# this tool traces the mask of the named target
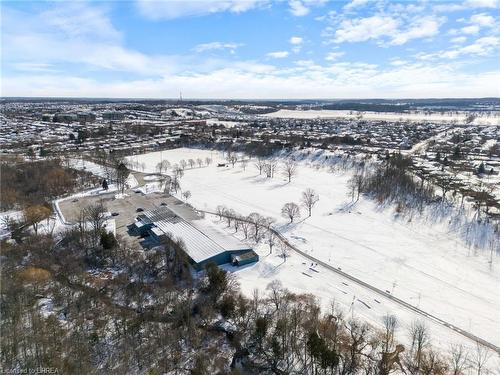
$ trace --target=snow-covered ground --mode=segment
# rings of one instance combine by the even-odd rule
[[[211,118],[213,119],[207,119],[207,125],[222,125],[227,128],[232,128],[236,126],[246,125],[248,123],[242,122],[232,121],[228,121],[220,120],[216,118]]]
[[[163,160],[167,160],[172,165],[179,164],[181,160],[185,160],[186,162],[190,159],[196,160],[198,158],[202,159],[204,162],[207,157],[212,159],[214,162],[222,156],[218,151],[183,148],[181,152],[174,152],[177,150],[158,151],[145,154],[129,156],[126,159],[131,162],[131,166],[145,163],[145,168],[143,172],[150,173],[157,173],[156,165]]]
[[[2,239],[7,238],[10,234],[10,233],[6,225],[6,221],[9,219],[16,220],[16,221],[20,220],[23,216],[23,211],[21,210],[8,210],[10,211],[6,211],[0,212],[0,239]]]
[[[453,122],[464,123],[468,113],[462,113],[450,115],[449,113],[434,113],[430,114],[420,113],[406,113],[384,112],[361,112],[363,119],[372,120],[401,121],[399,120],[408,121]],[[334,110],[292,110],[282,109],[275,112],[262,115],[260,116],[275,118],[298,118],[303,119],[326,118],[350,118],[354,119],[359,118],[358,111]],[[476,118],[472,123],[478,125],[500,125],[500,114],[492,116],[483,115]]]
[[[69,159],[69,167],[79,170],[86,171],[91,173],[100,177],[107,178],[107,174],[105,169],[104,167],[100,165],[84,159],[79,159],[71,158],[73,159]]]
[[[216,166],[222,155],[216,151],[188,149],[183,148],[160,152],[133,156],[134,160],[146,163],[146,172],[154,172],[160,157],[173,163],[183,159],[212,157],[214,163],[208,167],[188,169],[181,181],[182,190],[191,190],[190,204],[199,209],[214,211],[218,205],[224,205],[242,214],[257,212],[277,219],[276,226],[294,244],[302,250],[382,290],[387,290],[397,297],[498,346],[500,342],[497,317],[500,310],[498,256],[493,255],[493,263],[489,263],[490,252],[468,249],[456,234],[449,231],[448,221],[430,217],[425,220],[408,220],[395,217],[393,208],[382,209],[373,202],[362,198],[352,207],[347,196],[346,183],[351,174],[334,174],[319,165],[319,159],[301,161],[298,175],[289,184],[281,174],[270,180],[260,176],[251,162],[245,172],[238,163],[234,168]],[[405,327],[419,316],[370,291],[345,281],[342,277],[318,266],[317,272],[310,270],[311,262],[294,253],[285,263],[274,254],[268,256],[267,246],[260,246],[261,260],[256,264],[237,271],[244,292],[251,294],[254,288],[262,289],[275,278],[281,280],[286,287],[294,291],[312,293],[320,298],[326,308],[333,299],[346,309],[379,325],[383,315],[388,312],[397,314]],[[314,188],[321,197],[310,218],[305,218],[306,214],[303,209],[303,220],[290,225],[279,215],[285,202],[300,202],[301,193],[307,188]],[[436,343],[446,346],[455,342],[472,342],[444,327],[428,321]]]

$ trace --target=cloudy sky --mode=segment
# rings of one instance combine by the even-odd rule
[[[40,96],[176,98],[181,91],[184,98],[345,98],[468,97],[500,96],[500,0],[420,1],[358,0],[345,1],[319,0],[223,0],[173,1],[130,0],[122,1],[49,2],[1,1],[1,96]]]

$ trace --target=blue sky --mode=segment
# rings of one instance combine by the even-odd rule
[[[1,2],[2,96],[44,96],[174,98],[182,91],[184,98],[339,98],[466,97],[500,96],[500,0],[420,1],[358,0],[345,1],[311,0],[226,0],[170,1],[133,0],[127,1],[5,1]]]

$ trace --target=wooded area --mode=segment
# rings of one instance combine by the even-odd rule
[[[430,333],[423,323],[417,321],[407,330],[400,327],[396,318],[390,315],[384,318],[384,330],[378,329],[345,312],[333,302],[329,311],[322,311],[314,296],[293,294],[278,282],[272,282],[265,291],[255,291],[252,298],[244,297],[232,275],[214,265],[209,265],[203,277],[193,279],[181,251],[182,242],[171,239],[171,251],[151,250],[146,253],[138,252],[116,242],[94,240],[94,228],[77,228],[65,233],[62,241],[57,242],[49,235],[30,235],[18,244],[2,244],[2,283],[1,358],[4,369],[46,367],[57,368],[63,374],[133,373],[218,374],[239,374],[241,369],[254,374],[387,374],[394,369],[402,369],[411,374],[462,374],[469,367],[480,368],[488,355],[479,345],[476,353],[469,353],[462,347],[453,348],[451,352],[439,354],[430,347]],[[398,335],[409,335],[412,346],[405,348],[398,344]]]

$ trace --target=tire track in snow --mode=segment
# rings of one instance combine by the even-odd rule
[[[383,298],[388,299],[395,303],[424,317],[461,335],[462,336],[494,351],[500,355],[500,347],[497,346],[479,337],[452,324],[447,322],[440,318],[432,314],[426,312],[413,305],[385,292],[380,289],[330,265],[304,252],[294,245],[290,243],[286,237],[280,232],[273,228],[270,228],[276,236],[298,254],[318,264],[324,268],[344,277],[358,285],[378,294]],[[198,210],[215,216],[219,216],[219,213],[203,210]],[[221,215],[227,217],[229,215]]]
[[[273,229],[276,235],[293,250],[304,257],[320,265],[328,270],[333,272],[346,278],[360,286],[368,289],[387,299],[389,299],[397,304],[457,333],[500,354],[500,347],[493,344],[473,334],[445,321],[438,317],[422,310],[376,287],[332,266],[313,256],[301,250],[296,246],[290,243],[288,239],[279,231]],[[220,190],[212,185],[202,184],[198,180],[196,184],[204,186],[208,190],[215,191],[219,194],[229,199],[240,203],[248,207],[252,207],[264,213],[269,214],[266,208],[250,202]],[[302,223],[311,226],[317,229],[331,234],[381,255],[377,250],[348,238],[312,224],[308,223]],[[448,283],[424,272],[407,265],[404,265],[438,281],[448,284]],[[215,215],[219,214],[210,211],[200,210],[200,211]],[[468,294],[468,292],[450,284],[454,288]]]

